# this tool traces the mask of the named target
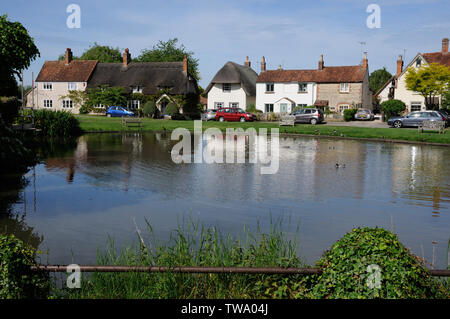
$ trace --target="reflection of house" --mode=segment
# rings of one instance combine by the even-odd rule
[[[261,66],[261,72],[258,78],[256,86],[257,93],[256,102],[257,109],[267,112],[291,112],[294,107],[313,105],[320,107],[329,106],[331,111],[342,111],[347,108],[356,107],[372,108],[371,97],[369,86],[368,60],[366,53],[361,65],[330,67],[324,65],[323,56],[321,55],[317,70],[284,70],[280,68],[277,70],[266,70],[264,57]]]
[[[219,70],[205,90],[205,93],[208,97],[208,109],[216,109],[222,107],[238,107],[245,109],[251,104],[255,104],[256,88],[255,90],[256,80],[258,76],[256,72],[251,68],[251,64],[248,57],[243,66],[233,62],[228,62]]]
[[[375,95],[375,97],[378,97],[380,103],[390,99],[398,99],[402,101],[406,104],[408,112],[415,111],[424,110],[426,109],[425,98],[418,93],[406,89],[406,82],[405,82],[407,71],[410,67],[417,69],[422,66],[426,66],[432,63],[437,63],[448,66],[450,67],[450,55],[448,51],[449,39],[446,38],[442,40],[442,48],[441,52],[427,53],[418,53],[405,69],[403,69],[403,63],[402,56],[399,56],[397,63],[397,71],[395,75],[385,83]],[[429,101],[433,104],[440,104],[439,97],[434,101]]]

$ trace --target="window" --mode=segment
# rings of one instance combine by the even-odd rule
[[[422,61],[420,57],[416,60],[416,67],[420,67],[422,63]]]
[[[349,83],[341,83],[340,86],[340,92],[343,93],[348,93],[349,91]]]
[[[134,110],[139,109],[140,105],[140,101],[138,100],[130,100],[131,101],[128,101],[127,105],[129,106],[127,107]]]
[[[266,83],[266,92],[274,92],[274,83]]]
[[[64,108],[73,108],[73,101],[71,100],[63,100],[62,103],[63,101],[62,106]]]
[[[231,92],[231,84],[229,83],[225,83],[221,86],[223,86],[223,92]]]
[[[46,90],[52,90],[52,83],[44,83],[43,85],[43,89]]]
[[[52,108],[52,100],[44,100],[44,107],[48,108]]]
[[[215,102],[214,104],[214,108],[216,109],[223,108],[224,106],[224,102]]]
[[[69,82],[68,85],[68,90],[70,91],[77,90],[77,83]]]
[[[239,107],[239,103],[237,102],[230,102],[229,105],[229,107]]]
[[[274,108],[274,104],[265,104],[265,110],[266,114],[268,112],[273,112]]]
[[[307,93],[307,83],[298,83],[298,92],[301,93]]]
[[[421,102],[411,102],[410,112],[411,110],[411,112],[420,111],[421,109]]]
[[[132,92],[135,93],[142,93],[142,88],[143,90],[142,86],[135,86],[132,88]]]
[[[342,112],[346,109],[350,108],[349,107],[349,105],[340,105],[339,107],[339,111]]]
[[[311,110],[313,109],[305,109],[305,114],[310,114],[315,113]]]

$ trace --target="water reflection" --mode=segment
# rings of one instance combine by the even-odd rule
[[[145,225],[144,218],[148,219],[158,227],[157,232],[162,239],[175,227],[180,214],[192,214],[203,222],[223,228],[224,233],[228,231],[239,233],[243,224],[254,226],[258,220],[267,224],[270,216],[296,216],[301,222],[301,252],[311,264],[336,240],[355,226],[380,226],[389,229],[394,228],[403,242],[419,255],[423,245],[427,254],[432,252],[426,248],[435,240],[442,255],[437,255],[437,262],[445,265],[446,244],[450,236],[450,217],[447,210],[450,197],[450,168],[445,164],[450,158],[450,148],[443,147],[367,142],[321,138],[280,138],[280,169],[275,175],[260,175],[260,164],[175,164],[171,159],[171,149],[176,142],[170,140],[170,136],[162,133],[152,134],[129,133],[125,134],[96,134],[81,136],[73,148],[55,156],[49,155],[43,165],[37,166],[37,213],[27,220],[46,236],[44,246],[50,247],[51,260],[58,263],[71,262],[73,251],[81,264],[95,261],[96,247],[101,247],[109,234],[124,244],[136,239],[132,216]],[[201,146],[193,145],[193,152]]]

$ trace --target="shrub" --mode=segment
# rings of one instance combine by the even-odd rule
[[[92,111],[92,107],[86,106],[88,105],[84,105],[80,107],[79,112],[81,114],[87,114],[91,112]]]
[[[0,114],[5,122],[10,125],[17,116],[18,116],[18,112],[20,105],[16,97],[1,97],[0,100]]]
[[[445,298],[446,292],[430,275],[428,271],[421,265],[418,257],[411,254],[398,240],[397,236],[384,229],[376,228],[355,228],[334,244],[330,250],[325,252],[323,257],[317,262],[317,266],[323,269],[323,273],[316,278],[316,283],[311,290],[314,298],[440,298]],[[380,288],[370,288],[367,282],[374,273],[368,272],[368,265],[376,265],[380,268],[381,280]]]
[[[179,110],[177,105],[171,102],[167,105],[167,106],[165,110],[165,114],[170,115],[168,116],[172,116],[178,114],[179,114]]]
[[[355,115],[357,111],[357,109],[353,109],[354,108],[350,109],[345,109],[343,115],[344,120],[348,122],[354,120]]]
[[[50,285],[49,277],[48,273],[33,271],[29,268],[36,265],[35,259],[36,255],[35,249],[30,246],[23,243],[23,242],[12,235],[0,235],[0,299],[44,298],[48,297]]]
[[[256,113],[257,111],[255,104],[251,104],[246,108],[246,112],[252,113]]]
[[[68,137],[75,136],[79,135],[81,131],[79,123],[72,113],[64,111],[38,110],[35,113],[35,127],[41,130],[41,134],[52,137]]]
[[[381,108],[383,111],[385,115],[385,120],[387,120],[392,117],[400,115],[400,113],[406,109],[406,107],[405,103],[400,100],[392,99],[394,100],[389,100],[384,102],[381,104]]]
[[[158,110],[154,101],[149,101],[145,103],[142,109],[145,116],[152,117],[152,118],[156,115]]]

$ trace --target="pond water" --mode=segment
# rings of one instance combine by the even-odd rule
[[[450,148],[424,145],[395,144],[323,138],[281,137],[279,168],[277,175],[260,175],[260,164],[174,164],[170,152],[174,144],[167,133],[129,133],[124,134],[92,134],[81,136],[72,149],[62,150],[58,156],[51,156],[30,170],[25,176],[29,184],[23,189],[18,188],[20,198],[12,207],[13,214],[0,219],[0,227],[10,232],[19,232],[48,253],[42,262],[90,264],[95,263],[98,248],[103,249],[109,236],[114,238],[117,247],[137,242],[135,221],[139,228],[145,233],[147,219],[153,227],[154,236],[165,241],[184,216],[218,228],[224,233],[241,234],[244,224],[254,229],[259,221],[263,231],[269,229],[271,219],[283,218],[283,227],[291,237],[299,226],[299,255],[311,265],[337,240],[354,227],[365,226],[379,226],[395,232],[402,243],[420,257],[424,256],[430,262],[435,259],[435,268],[445,268],[447,264],[447,247],[450,237]]]

